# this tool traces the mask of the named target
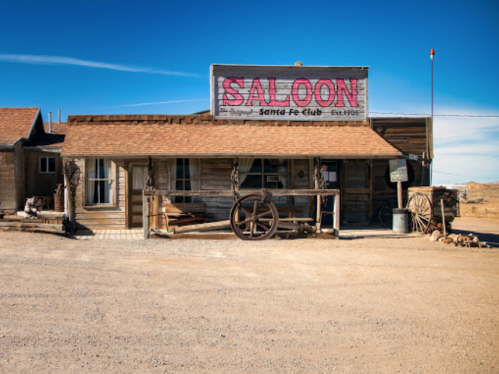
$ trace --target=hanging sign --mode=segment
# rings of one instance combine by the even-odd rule
[[[390,181],[393,182],[404,182],[408,181],[407,164],[405,159],[395,159],[393,160],[389,160],[390,176]]]
[[[211,65],[211,114],[217,118],[277,120],[316,121],[365,121],[367,117],[367,85],[368,67],[315,67],[293,66],[255,66],[233,65]]]

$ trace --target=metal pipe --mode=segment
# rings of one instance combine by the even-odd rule
[[[61,122],[61,109],[58,109],[58,124],[62,123]]]
[[[51,112],[48,112],[49,118],[49,133],[52,133],[52,117]]]
[[[434,67],[433,63],[434,59],[435,51],[434,49],[431,49],[430,53],[431,59],[431,113],[432,125],[432,129],[434,128],[433,115],[433,105],[434,85]],[[433,166],[431,161],[430,160],[429,166],[430,170],[429,183],[430,187],[432,184],[432,178]],[[433,135],[434,131],[432,131]]]

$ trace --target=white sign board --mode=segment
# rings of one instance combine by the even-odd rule
[[[365,121],[368,113],[367,97],[368,77],[368,67],[316,67],[294,66],[254,66],[232,65],[211,65],[211,114],[217,118],[312,121]]]
[[[395,159],[393,160],[389,160],[390,176],[390,181],[393,182],[404,182],[408,181],[407,164],[405,159]]]

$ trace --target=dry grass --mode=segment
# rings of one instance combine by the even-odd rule
[[[461,216],[471,218],[484,218],[499,219],[499,183],[491,184],[483,184],[472,182],[467,183],[468,191],[467,199],[461,199]]]

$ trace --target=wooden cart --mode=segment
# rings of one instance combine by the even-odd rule
[[[410,217],[412,230],[423,233],[427,233],[432,226],[436,226],[440,223],[450,224],[455,218],[460,216],[458,189],[448,189],[444,187],[412,187],[408,189],[408,200],[406,208],[410,211]]]

